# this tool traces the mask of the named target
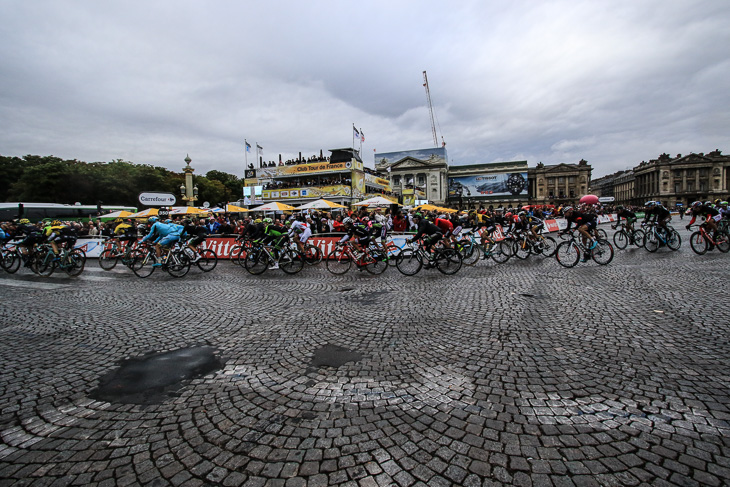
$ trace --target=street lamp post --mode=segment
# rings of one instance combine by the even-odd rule
[[[195,202],[198,198],[198,187],[193,185],[193,175],[194,169],[190,165],[191,160],[188,154],[185,159],[186,165],[183,169],[185,173],[185,184],[180,186],[181,198],[182,200],[187,202],[187,206],[194,206]]]

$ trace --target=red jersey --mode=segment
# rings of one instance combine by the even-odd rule
[[[453,225],[450,221],[445,219],[437,218],[434,223],[439,228],[442,233],[446,234],[453,231]]]

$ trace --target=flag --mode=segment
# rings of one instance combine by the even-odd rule
[[[259,154],[263,155],[263,148],[258,144],[256,144],[257,152]]]
[[[246,152],[250,152],[251,146],[246,140],[245,143]]]
[[[354,134],[354,138],[359,140],[360,138],[360,134],[357,129],[353,126]]]
[[[364,133],[361,128],[360,131],[361,139],[360,137],[361,142],[364,142],[365,140]]]

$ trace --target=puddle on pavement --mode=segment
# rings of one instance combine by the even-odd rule
[[[119,368],[107,374],[100,379],[100,386],[90,396],[95,399],[114,403],[137,404],[147,405],[160,403],[176,394],[185,381],[201,377],[224,366],[222,361],[215,356],[215,349],[208,346],[194,346],[167,352],[153,353],[124,361]]]
[[[326,367],[332,367],[337,368],[349,362],[356,362],[362,359],[363,355],[360,353],[351,351],[347,349],[330,344],[328,344],[316,350],[315,349],[311,362],[311,366],[315,368]]]

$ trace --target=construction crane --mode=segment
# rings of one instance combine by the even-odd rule
[[[436,129],[436,122],[433,109],[428,82],[427,75],[426,71],[423,71],[423,75],[424,81],[423,86],[425,87],[430,118],[433,138],[434,142],[434,147],[438,147],[438,141]],[[446,146],[445,141],[443,141],[443,135],[442,137],[442,146]]]

